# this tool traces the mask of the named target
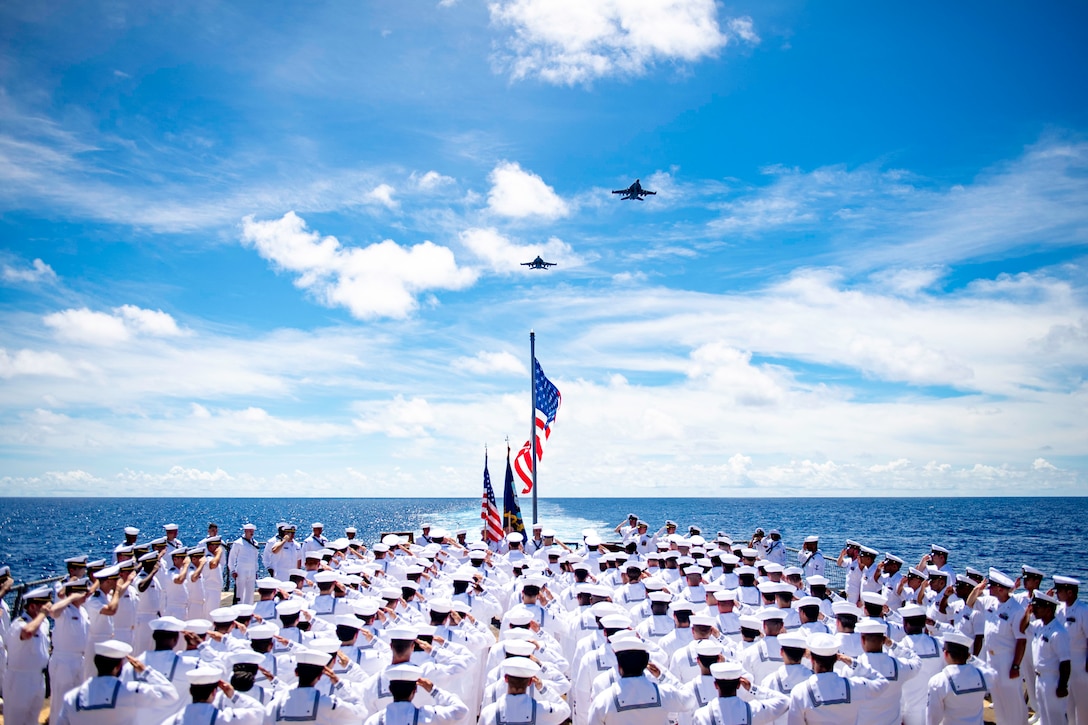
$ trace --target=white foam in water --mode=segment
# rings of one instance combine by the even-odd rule
[[[538,501],[538,518],[543,527],[554,529],[559,539],[565,542],[581,542],[583,529],[593,529],[606,539],[611,532],[612,527],[602,520],[584,518],[570,515],[561,506],[543,501]],[[477,539],[483,524],[480,514],[480,505],[473,508],[435,514],[424,519],[434,525],[452,531],[462,528],[468,529],[470,541]],[[532,527],[531,501],[521,502],[523,519],[528,530]],[[500,514],[502,504],[499,499]]]

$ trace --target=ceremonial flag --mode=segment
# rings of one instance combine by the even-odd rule
[[[510,450],[508,446],[506,471],[505,478],[504,501],[503,526],[507,533],[512,532],[525,533],[525,528],[518,500],[514,488],[514,477],[510,461]]]
[[[542,459],[544,443],[550,435],[551,427],[561,403],[561,395],[557,388],[546,377],[538,361],[534,357],[535,421],[536,428],[535,433],[536,458],[538,462]],[[514,466],[518,476],[524,486],[522,494],[531,493],[533,485],[533,458],[530,441],[526,441],[515,460]]]
[[[495,495],[491,483],[487,463],[487,455],[485,451],[485,465],[483,483],[483,492],[481,517],[485,522],[485,538],[487,543],[497,542],[503,538],[502,521],[499,512]]]

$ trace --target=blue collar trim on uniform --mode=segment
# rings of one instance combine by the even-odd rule
[[[613,700],[618,713],[630,710],[655,708],[661,706],[661,698],[658,686],[654,683],[650,683],[653,688],[654,696],[654,700],[644,703],[640,703],[628,705],[621,705],[619,701],[618,693],[614,695]]]
[[[984,678],[979,670],[972,665],[962,665],[960,671],[968,668],[976,674],[979,681],[979,685],[975,687],[967,687],[963,689],[958,689],[955,678],[948,676],[949,685],[953,692],[957,695],[968,694],[978,692],[984,692],[987,690]]]
[[[275,709],[274,718],[274,722],[312,722],[317,720],[321,693],[315,689],[313,695],[312,712],[306,715],[289,716],[282,714],[282,704]]]
[[[531,709],[530,718],[525,721],[510,721],[503,719],[501,709],[496,710],[496,725],[536,725],[536,719],[537,703],[535,699],[530,698],[531,704]]]
[[[844,704],[848,704],[852,701],[850,681],[845,678],[841,678],[845,687],[845,693],[843,699],[831,700],[822,700],[818,698],[818,691],[816,687],[811,684],[807,687],[810,702],[813,708],[817,708],[825,705]]]
[[[114,709],[122,684],[120,680],[116,680],[114,689],[108,701],[95,705],[86,705],[82,704],[81,699],[82,691],[78,694],[75,700],[75,705],[76,711],[89,711],[107,709]]]
[[[745,707],[745,725],[752,725],[752,711],[749,703],[741,700]],[[713,708],[710,709],[711,719],[711,725],[735,725],[731,723],[722,723],[718,718]]]

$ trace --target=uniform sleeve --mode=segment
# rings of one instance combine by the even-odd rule
[[[875,679],[866,679],[854,677],[850,677],[849,681],[853,692],[857,694],[859,700],[867,700],[876,698],[888,688],[890,684],[888,680],[883,677],[878,675]]]
[[[436,704],[425,708],[431,713],[433,722],[457,721],[465,717],[469,711],[464,702],[456,695],[438,687],[434,687],[429,693]]]
[[[944,717],[944,698],[946,694],[946,682],[945,677],[939,673],[929,680],[926,711],[926,721],[927,725],[941,725]]]
[[[537,725],[560,725],[570,717],[571,713],[570,707],[564,700],[552,701],[543,701],[537,700]]]
[[[675,676],[663,670],[662,675],[662,682],[658,685],[664,709],[669,712],[690,712],[698,707],[698,703],[694,689],[689,690],[683,686]],[[666,681],[666,674],[671,680]]]
[[[708,704],[695,711],[693,718],[693,725],[713,725],[713,722],[711,712],[711,705]]]
[[[801,685],[797,685],[790,694],[787,718],[787,725],[805,725],[804,710],[804,695],[806,688]]]
[[[1051,642],[1059,661],[1071,661],[1071,656],[1070,639],[1067,631],[1063,625],[1057,629],[1051,637]]]
[[[750,691],[754,698],[749,704],[752,710],[752,725],[769,725],[789,709],[790,700],[787,696],[772,689],[766,689],[753,686]]]
[[[140,682],[129,682],[126,686],[135,701],[139,703],[141,707],[162,707],[172,705],[178,701],[179,695],[174,685],[162,674],[148,666],[143,673],[144,677]]]
[[[898,642],[892,649],[893,656],[899,664],[901,675],[900,677],[901,681],[906,681],[911,679],[921,671],[921,659],[911,646],[900,645]]]
[[[344,723],[349,723],[356,725],[361,721],[365,719],[367,715],[367,710],[363,705],[352,703],[338,697],[330,697],[333,706],[327,710],[322,707],[326,722],[335,724]]]

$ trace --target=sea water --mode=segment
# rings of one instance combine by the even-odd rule
[[[568,542],[580,542],[583,530],[592,529],[608,540],[613,528],[633,512],[649,523],[651,534],[672,518],[684,534],[691,525],[699,526],[708,540],[720,532],[746,541],[757,527],[779,529],[786,544],[796,549],[809,534],[818,534],[830,568],[847,538],[900,556],[913,566],[934,542],[951,550],[950,564],[960,572],[967,564],[983,571],[992,565],[1015,577],[1025,562],[1051,575],[1057,573],[1088,579],[1088,498],[931,498],[636,498],[585,498],[539,499],[538,520]],[[8,564],[17,583],[64,573],[63,559],[80,554],[109,560],[127,525],[141,528],[140,542],[163,536],[163,524],[177,523],[181,541],[192,546],[206,535],[208,522],[216,522],[225,541],[239,537],[243,523],[255,523],[259,541],[273,536],[277,522],[288,521],[297,525],[299,541],[309,535],[312,522],[324,522],[326,537],[339,538],[348,526],[357,527],[358,538],[369,545],[384,531],[418,531],[424,521],[451,530],[466,528],[469,541],[480,539],[480,499],[125,498],[0,498],[0,564]],[[532,521],[532,500],[524,496],[521,502],[527,527]]]

